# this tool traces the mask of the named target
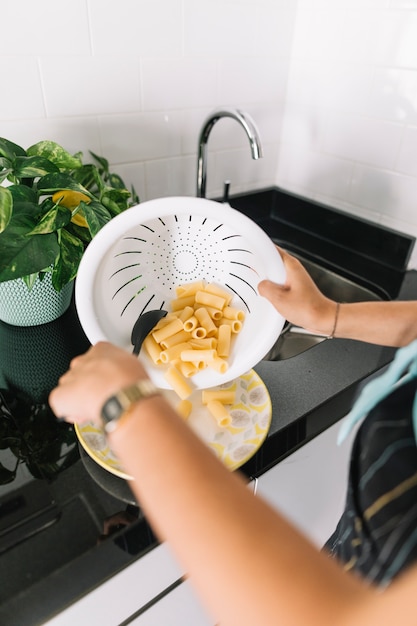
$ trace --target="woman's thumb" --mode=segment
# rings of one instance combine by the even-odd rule
[[[275,283],[272,281],[266,279],[261,281],[258,285],[258,290],[259,294],[274,303],[279,301],[280,297],[283,292],[288,290],[288,286]]]

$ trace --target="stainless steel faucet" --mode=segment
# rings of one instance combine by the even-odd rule
[[[197,197],[205,198],[206,189],[207,167],[207,144],[210,133],[214,125],[220,118],[227,117],[235,119],[244,129],[249,139],[252,157],[254,159],[258,159],[263,157],[261,142],[258,131],[255,124],[250,115],[239,110],[227,108],[224,108],[215,110],[208,116],[203,125],[200,134],[198,144],[197,184]]]

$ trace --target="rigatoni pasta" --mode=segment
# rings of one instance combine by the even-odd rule
[[[201,370],[208,367],[220,373],[226,373],[232,347],[233,335],[241,331],[245,316],[244,311],[231,306],[232,295],[223,288],[213,283],[205,284],[203,280],[178,286],[175,292],[176,297],[171,302],[171,312],[159,322],[144,341],[144,348],[155,365],[167,368],[164,376],[170,385],[181,399],[185,400],[194,390],[189,380]]]
[[[165,378],[179,397],[183,400],[188,398],[191,394],[193,390],[192,386],[190,385],[180,371],[173,365],[163,374]]]
[[[180,401],[176,407],[176,409],[178,413],[182,418],[186,420],[190,416],[192,409],[192,403],[189,399],[185,399]]]
[[[217,400],[212,400],[206,404],[209,411],[214,418],[217,422],[219,426],[224,427],[230,425],[232,420],[229,412],[223,404]]]
[[[235,401],[235,388],[228,388],[226,389],[206,389],[202,390],[202,403],[207,404],[215,399],[223,404],[233,404]]]

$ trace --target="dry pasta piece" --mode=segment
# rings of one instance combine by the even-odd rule
[[[207,337],[213,336],[217,334],[217,328],[204,307],[200,307],[195,310],[195,316],[199,322],[202,327],[207,331]]]
[[[208,367],[222,374],[224,374],[228,369],[228,364],[226,360],[216,355],[213,359],[207,362]]]
[[[199,371],[197,366],[194,364],[196,363],[179,361],[176,365],[176,366],[183,375],[187,378],[189,378],[193,376]]]
[[[229,305],[232,299],[233,295],[228,292],[214,283],[210,283],[205,286],[204,291],[208,292],[215,295],[219,296],[225,299],[226,305]]]
[[[188,398],[192,394],[193,389],[181,373],[175,366],[171,365],[168,370],[164,373],[164,377],[171,386],[178,396],[183,400]]]
[[[180,311],[177,311],[176,314],[183,323],[187,320],[194,315],[194,308],[191,306],[186,306],[185,308]]]
[[[192,406],[193,406],[191,401],[187,399],[184,399],[179,402],[176,408],[176,409],[178,413],[182,418],[186,420],[190,415],[192,411]]]
[[[236,307],[225,306],[222,312],[224,318],[229,319],[235,320],[244,321],[245,317],[245,312],[242,310],[235,308]]]
[[[152,335],[156,342],[159,343],[169,337],[184,329],[183,328],[183,323],[177,318],[156,331],[152,331]]]
[[[180,359],[182,351],[189,349],[189,345],[187,341],[183,343],[176,344],[165,350],[160,353],[160,359],[162,363],[166,364],[171,362],[177,359]]]
[[[219,320],[223,317],[223,311],[220,309],[215,308],[213,307],[207,306],[205,307],[209,315],[214,321]]]
[[[155,365],[160,365],[162,362],[160,356],[162,350],[161,349],[160,345],[156,342],[151,334],[150,334],[144,339],[143,346],[146,351]]]
[[[184,330],[190,333],[196,329],[199,323],[197,318],[193,313],[193,315],[189,317],[185,322],[184,320]]]
[[[198,291],[204,289],[204,281],[200,280],[192,283],[187,283],[180,285],[176,287],[176,293],[177,297],[184,297],[194,295]]]
[[[217,400],[212,400],[207,403],[207,407],[212,416],[214,417],[218,425],[222,427],[225,427],[231,424],[232,419],[230,414],[226,408],[222,403]]]
[[[203,305],[217,309],[222,310],[226,302],[225,298],[206,291],[198,291],[195,295],[195,302],[199,304],[203,304]]]
[[[235,395],[236,397],[235,389],[231,388],[226,389],[202,389],[202,403],[207,404],[211,401],[216,400],[224,404],[235,404]]]
[[[183,330],[169,337],[168,337],[160,342],[160,345],[163,350],[165,350],[179,343],[188,342],[191,340],[191,334]]]
[[[186,349],[181,352],[180,357],[181,361],[197,362],[202,363],[200,362],[207,363],[215,358],[215,350],[211,349]]]
[[[190,295],[192,296],[186,296],[175,299],[171,301],[171,307],[173,312],[179,311],[183,309],[188,306],[194,307],[195,299],[194,295]]]
[[[231,332],[234,334],[238,334],[242,329],[243,325],[241,321],[233,319],[229,319],[223,318],[220,321],[219,326],[222,325],[229,325],[231,328]]]
[[[205,337],[203,338],[191,338],[188,342],[193,349],[216,349],[218,341],[215,337]]]
[[[207,337],[207,330],[204,328],[200,326],[196,327],[191,333],[191,338],[194,340],[199,340],[203,339]]]
[[[221,324],[218,328],[218,337],[216,350],[219,357],[228,357],[230,353],[231,339],[232,329],[229,324]]]

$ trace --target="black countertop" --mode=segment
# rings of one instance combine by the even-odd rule
[[[140,557],[157,544],[133,497],[128,484],[100,468],[81,451],[71,425],[56,423],[46,404],[48,392],[67,368],[71,357],[86,350],[89,344],[80,326],[73,303],[68,312],[57,321],[35,328],[15,328],[0,322],[0,389],[6,402],[0,414],[0,424],[6,424],[13,436],[18,432],[20,444],[9,438],[7,446],[2,434],[0,469],[0,575],[2,582],[0,597],[0,623],[20,626],[42,624],[49,617]],[[296,357],[281,361],[262,361],[255,368],[268,387],[273,407],[271,430],[263,446],[241,470],[248,476],[259,476],[285,456],[345,415],[351,406],[360,384],[392,359],[395,350],[347,340],[326,340]],[[405,271],[414,240],[406,235],[378,227],[275,189],[230,198],[230,203],[253,218],[276,240],[350,276],[367,285],[373,284],[385,298],[412,299],[417,298],[417,272]],[[104,535],[106,520],[121,513],[133,515],[134,521],[122,528],[116,524],[114,533]],[[19,511],[13,528],[7,528],[8,514],[15,515],[14,508]],[[18,472],[12,479],[17,447],[19,460]]]

